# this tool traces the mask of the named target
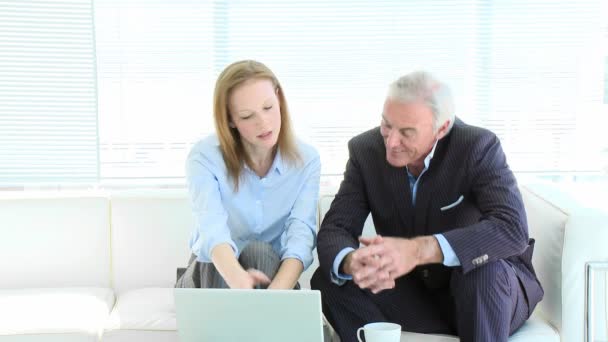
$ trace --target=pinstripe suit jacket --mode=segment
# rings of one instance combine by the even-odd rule
[[[381,235],[410,238],[417,236],[442,233],[453,248],[462,265],[457,268],[465,274],[487,263],[502,259],[508,260],[515,270],[525,290],[530,312],[543,296],[543,291],[536,277],[531,262],[534,241],[528,238],[527,221],[522,199],[513,174],[509,168],[498,138],[489,130],[467,125],[457,118],[451,132],[438,142],[434,155],[426,172],[419,180],[415,205],[412,204],[412,196],[406,169],[393,167],[386,161],[385,146],[378,127],[363,133],[348,141],[349,158],[340,188],[323,221],[318,236],[318,249],[320,264],[324,274],[329,274],[336,255],[345,247],[359,247],[357,237],[361,235],[365,218],[371,213],[377,233]],[[414,270],[425,275],[425,283],[430,287],[444,287],[452,269],[441,265],[423,265]]]

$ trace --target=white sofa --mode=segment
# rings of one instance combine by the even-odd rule
[[[185,266],[189,256],[187,241],[192,223],[190,208],[185,192],[169,190],[163,192],[62,194],[0,193],[0,342],[60,341],[64,342],[91,341],[144,341],[148,342],[177,341],[176,326],[172,290],[177,268]],[[537,309],[533,319],[512,337],[511,341],[560,341],[577,342],[584,340],[585,263],[589,261],[608,261],[608,224],[606,215],[581,208],[552,187],[538,186],[522,189],[527,210],[531,236],[537,239],[534,262],[545,289],[545,297]],[[433,336],[403,333],[411,341],[454,341],[453,337]],[[601,316],[596,323],[599,338],[605,338],[606,317]],[[307,288],[316,263],[301,277],[301,284]],[[327,210],[331,197],[324,196],[320,201],[320,217]],[[599,297],[605,301],[605,292]]]

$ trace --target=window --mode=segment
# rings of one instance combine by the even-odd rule
[[[605,57],[604,77],[604,104],[608,104],[608,56]]]
[[[90,0],[49,1],[40,2],[0,1],[0,185],[4,187],[20,186],[24,184],[89,183],[98,181],[97,107],[95,69],[95,54],[92,5]]]
[[[492,129],[500,136],[513,169],[520,172],[549,173],[596,172],[602,168],[597,141],[590,138],[598,131],[594,123],[606,114],[603,102],[603,53],[597,49],[606,23],[606,6],[602,0],[587,0],[574,5],[567,1],[518,0],[514,1],[463,0],[451,1],[271,1],[267,0],[231,1],[158,1],[154,2],[97,0],[97,21],[100,88],[101,154],[102,178],[168,177],[178,179],[183,176],[183,161],[192,143],[202,136],[212,132],[211,103],[214,80],[225,65],[240,59],[258,59],[272,68],[283,83],[298,133],[318,147],[321,153],[324,175],[342,174],[346,159],[346,141],[356,134],[378,125],[387,84],[398,76],[415,69],[428,69],[450,84],[456,96],[457,114],[467,122]],[[126,20],[137,12],[137,20]]]
[[[98,65],[100,141],[100,166],[102,180],[109,181],[125,180],[130,183],[151,181],[162,183],[175,181],[182,182],[186,156],[192,143],[201,135],[213,132],[211,117],[211,98],[216,75],[214,65],[215,56],[214,17],[215,10],[211,1],[137,1],[101,0],[95,2]]]
[[[346,161],[346,143],[352,136],[378,125],[387,85],[400,75],[419,69],[431,71],[451,86],[456,100],[457,115],[467,122],[489,128],[499,135],[511,166],[517,172],[548,175],[581,174],[597,175],[608,163],[600,152],[608,147],[608,140],[602,130],[608,123],[606,67],[608,52],[608,3],[603,0],[584,0],[574,3],[563,0],[414,0],[410,1],[336,0],[281,1],[276,0],[95,0],[94,5],[97,73],[98,129],[84,132],[83,137],[97,137],[100,145],[75,140],[70,146],[86,149],[92,165],[98,167],[101,184],[183,184],[184,160],[193,143],[213,130],[211,104],[215,78],[226,65],[240,59],[257,59],[268,65],[277,75],[284,86],[297,133],[318,148],[321,154],[324,175],[341,175]],[[0,151],[6,150],[6,138],[0,137]],[[3,129],[7,118],[3,109],[0,115]],[[61,127],[66,132],[75,132],[67,124]],[[99,162],[89,153],[98,150]],[[10,62],[0,60],[1,69]]]

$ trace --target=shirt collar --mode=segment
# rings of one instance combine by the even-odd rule
[[[425,169],[428,169],[430,162],[434,155],[438,140],[436,140],[434,144],[432,149],[429,154],[425,157],[424,162]]]
[[[276,154],[272,165],[270,169],[271,170],[276,170],[279,174],[279,175],[283,173],[284,169],[284,165],[282,156],[280,152],[279,148],[277,148]]]
[[[430,164],[431,159],[433,158],[438,141],[439,140],[436,140],[433,146],[433,147],[429,153],[425,158],[423,161],[424,165],[424,169],[421,171],[423,171],[427,170]],[[408,173],[408,174],[412,175],[411,174],[406,164],[406,169]]]

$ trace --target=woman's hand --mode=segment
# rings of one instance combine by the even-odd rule
[[[272,281],[268,287],[268,289],[287,290],[294,288],[303,270],[303,265],[301,261],[297,259],[293,258],[285,258],[282,262],[277,273]]]
[[[258,285],[263,284],[269,284],[270,280],[267,275],[256,269],[251,269],[245,270],[239,263],[231,246],[227,242],[214,247],[211,253],[213,263],[220,274],[230,288],[239,289],[252,289]]]
[[[258,270],[252,268],[247,270],[243,270],[233,277],[229,277],[231,278],[226,280],[227,285],[232,289],[252,289],[259,285],[267,285],[272,281],[264,273]]]

